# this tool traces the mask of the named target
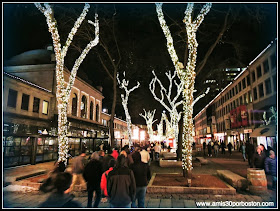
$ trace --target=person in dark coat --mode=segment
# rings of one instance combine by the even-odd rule
[[[254,152],[254,148],[253,144],[248,141],[246,142],[245,151],[248,159],[248,163],[251,169],[252,167],[253,169],[253,160]]]
[[[44,202],[39,205],[39,208],[81,208],[82,206],[78,201],[72,200],[74,199],[74,195],[69,193],[66,193],[66,190],[68,190],[72,182],[72,175],[68,172],[59,172],[54,179],[54,190],[51,194]]]
[[[211,142],[209,142],[207,146],[208,150],[208,156],[211,157],[212,157],[212,149]]]
[[[225,149],[226,147],[224,141],[222,141],[221,144],[221,146],[220,146],[222,150],[221,153],[221,154],[225,154]]]
[[[228,145],[227,145],[229,153],[230,153],[231,156],[232,154],[232,145],[230,141]]]
[[[272,188],[275,189],[277,184],[277,160],[275,156],[275,154],[273,150],[270,150],[269,153],[269,158],[268,156],[265,160],[265,171],[268,176],[268,177],[272,177]]]
[[[112,154],[112,151],[109,147],[108,152],[108,154],[103,157],[102,165],[103,167],[103,172],[107,171],[109,168],[109,164],[111,159],[115,159],[114,158],[111,154]]]
[[[84,178],[87,183],[88,199],[87,207],[90,208],[92,207],[93,192],[95,191],[96,197],[94,203],[94,208],[97,208],[100,202],[101,198],[101,190],[100,186],[101,178],[103,172],[102,165],[101,161],[99,161],[99,156],[98,152],[94,152],[91,156],[91,158],[90,162],[86,165],[84,170],[83,175]]]
[[[136,184],[134,175],[133,171],[126,166],[126,160],[124,155],[119,155],[117,159],[117,161],[116,165],[113,169],[113,170],[108,173],[107,182],[107,190],[109,198],[110,207],[113,208],[131,208],[131,204],[135,197],[136,191]]]
[[[135,200],[132,201],[132,208],[138,208],[136,207],[143,208],[145,207],[145,197],[148,183],[151,178],[151,172],[148,163],[143,163],[141,160],[141,155],[139,152],[135,152],[132,157],[133,157],[134,162],[130,167],[132,170],[133,171],[136,183],[136,195]],[[138,207],[136,204],[136,199],[138,202]]]
[[[265,154],[262,150],[260,146],[258,146],[256,151],[258,151],[254,154],[253,163],[254,167],[257,168],[264,169],[264,163],[266,158]]]
[[[205,154],[206,148],[206,142],[204,140],[203,145],[203,155],[206,156],[206,152]]]

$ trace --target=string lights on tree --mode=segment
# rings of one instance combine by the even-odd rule
[[[129,146],[131,147],[133,145],[132,138],[132,133],[131,126],[132,128],[131,118],[128,109],[128,102],[129,94],[140,86],[140,84],[141,83],[137,82],[137,85],[132,88],[128,90],[129,80],[125,80],[125,77],[121,82],[119,78],[119,73],[117,73],[117,79],[118,83],[120,86],[120,88],[125,90],[125,96],[122,94],[121,93],[122,104],[125,112],[127,125],[129,141]],[[124,78],[125,76],[125,71],[123,74]]]
[[[54,17],[54,13],[51,7],[48,3],[40,4],[42,3],[34,3],[37,8],[43,13],[46,18],[47,23],[49,31],[52,37],[55,55],[56,61],[56,80],[57,84],[56,89],[56,93],[58,112],[58,141],[59,145],[58,158],[59,163],[61,161],[67,164],[67,160],[69,147],[67,134],[68,134],[67,110],[70,97],[70,93],[76,78],[77,71],[82,62],[90,50],[99,43],[99,27],[98,16],[99,15],[95,14],[95,22],[89,21],[87,22],[95,27],[95,38],[89,42],[82,52],[80,56],[76,60],[72,68],[68,83],[64,80],[64,61],[66,54],[75,34],[85,18],[85,17],[88,12],[90,5],[86,3],[81,14],[75,23],[69,34],[64,46],[61,45],[60,38],[57,27],[57,23]]]
[[[167,40],[167,48],[174,66],[179,78],[184,84],[183,97],[184,101],[183,106],[183,120],[182,161],[182,166],[184,174],[186,173],[190,176],[192,168],[192,154],[193,132],[194,127],[192,115],[193,115],[193,100],[194,85],[196,73],[195,72],[197,53],[197,48],[198,44],[196,38],[196,33],[198,28],[202,22],[206,14],[209,12],[212,5],[211,3],[206,3],[203,7],[195,20],[192,20],[192,15],[194,4],[189,2],[185,11],[185,16],[183,20],[186,29],[188,42],[188,61],[186,67],[180,62],[175,50],[172,36],[164,18],[164,15],[162,9],[162,3],[156,3],[156,9],[159,21],[164,34]]]
[[[152,71],[154,77],[150,83],[149,88],[154,97],[157,101],[161,103],[162,106],[169,112],[170,116],[170,126],[172,129],[175,140],[176,146],[178,145],[178,141],[179,129],[178,125],[181,117],[181,112],[178,112],[177,109],[183,102],[183,100],[178,101],[178,99],[182,92],[184,87],[183,83],[178,84],[175,78],[177,74],[175,70],[173,76],[170,71],[165,73],[168,78],[169,82],[169,84],[168,91],[157,77],[154,71]],[[160,87],[160,98],[156,95],[155,91],[156,87],[156,83],[157,81]],[[176,93],[172,100],[172,93],[173,81],[177,88]],[[163,102],[166,99],[168,103]]]
[[[152,127],[153,123],[157,121],[157,118],[156,120],[152,120],[154,119],[154,115],[156,110],[155,108],[152,112],[150,111],[146,112],[145,108],[144,110],[143,108],[144,112],[144,116],[141,112],[139,115],[145,119],[147,126],[149,136],[150,140],[153,140],[153,129]]]

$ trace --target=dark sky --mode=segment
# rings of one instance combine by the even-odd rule
[[[166,47],[166,40],[160,27],[157,17],[154,3],[116,3],[116,29],[117,37],[122,54],[122,60],[120,72],[126,71],[132,87],[139,81],[142,86],[131,94],[129,100],[129,108],[133,123],[145,123],[143,118],[138,115],[143,109],[150,110],[156,109],[156,119],[160,119],[163,108],[158,102],[153,99],[148,87],[152,77],[151,71],[154,70],[162,81],[166,80],[164,73],[168,70],[175,71]],[[277,10],[277,4],[253,3],[247,4],[229,4],[213,3],[212,7],[199,29],[197,36],[199,45],[197,63],[201,61],[208,49],[215,40],[224,20],[225,13],[230,5],[233,11],[229,20],[234,20],[224,35],[223,39],[215,48],[205,68],[205,72],[217,67],[230,57],[229,65],[234,66],[241,63],[247,66],[270,42],[276,38]],[[51,36],[48,30],[46,20],[43,14],[38,11],[34,4],[3,4],[3,60],[8,59],[20,53],[30,50],[45,48],[46,45],[52,43]],[[79,76],[88,80],[95,86],[102,85],[104,98],[102,105],[110,110],[112,98],[112,84],[93,51],[86,57],[78,72]],[[163,7],[167,23],[172,24],[171,19],[182,25],[186,3],[165,3]],[[113,16],[114,4],[108,3],[106,4],[92,4],[87,17],[92,17],[94,11],[98,11],[100,19]],[[176,44],[175,48],[181,61],[183,59],[184,45],[176,34],[178,27],[172,26],[171,31]],[[59,22],[61,14],[70,15],[75,12],[65,9],[65,4],[60,4],[54,8],[55,19]],[[118,103],[116,112],[117,116],[124,116],[120,98],[121,90],[118,90]],[[67,8],[74,8],[78,16],[82,9],[84,4],[67,4]],[[100,37],[105,39],[107,34],[102,28],[102,21],[100,20]],[[208,104],[201,99],[199,103],[202,106]],[[195,12],[199,11],[201,5],[197,4]],[[201,84],[196,81],[195,87],[199,88]],[[69,56],[69,60],[73,60],[78,57]],[[113,49],[114,47],[110,42],[109,46]],[[195,109],[194,114],[200,111]],[[234,47],[229,43],[235,43]],[[73,25],[70,20],[69,26]],[[63,33],[59,35],[63,37]]]

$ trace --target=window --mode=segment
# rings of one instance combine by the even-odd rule
[[[22,100],[21,109],[23,110],[27,110],[28,112],[29,102],[29,95],[25,94],[22,95]]]
[[[263,64],[264,70],[264,74],[268,72],[269,72],[269,65],[268,60],[269,59],[265,60]]]
[[[48,113],[48,108],[49,102],[47,101],[43,101],[43,104],[42,113],[47,115]]]
[[[93,120],[93,102],[91,100],[90,107],[90,120]]]
[[[86,118],[87,110],[87,100],[86,96],[83,95],[82,97],[81,106],[81,116],[82,118]]]
[[[272,91],[271,85],[271,81],[269,77],[266,81],[265,79],[265,83],[266,95],[270,94]]]
[[[34,96],[33,107],[33,112],[38,113],[39,113],[40,99],[35,97]]]
[[[77,116],[77,96],[74,92],[73,94],[72,103],[72,114],[73,116]]]
[[[262,75],[261,67],[260,64],[257,68],[257,78],[260,78]]]
[[[243,98],[242,95],[239,99],[240,103],[241,106],[243,103]]]
[[[246,88],[246,84],[245,77],[242,81],[242,88],[245,89]]]
[[[239,82],[238,85],[239,93],[242,89],[241,88],[241,82]]]
[[[275,75],[271,78],[273,78],[273,87],[275,93],[277,89],[277,84],[276,75]]]
[[[255,71],[254,71],[251,73],[252,77],[252,82],[255,82],[256,78],[255,77]]]
[[[249,103],[247,96],[247,93],[245,93],[244,96],[244,103],[247,104]]]
[[[249,102],[252,103],[253,101],[251,91],[249,91],[248,94]]]
[[[259,92],[259,96],[260,98],[264,96],[264,94],[263,83],[262,83],[258,85]]]
[[[16,108],[17,94],[18,92],[12,89],[9,89],[8,100],[7,106],[8,105],[10,107]]]
[[[275,66],[276,68],[276,58],[277,60],[276,52],[270,56],[271,64],[271,68],[272,70]]]
[[[99,105],[97,103],[96,108],[96,121],[99,122]]]
[[[250,81],[250,75],[248,75],[247,78],[247,86],[250,86],[251,82]]]
[[[257,87],[253,88],[253,92],[254,100],[257,100],[258,99],[257,92],[257,88],[255,88]]]

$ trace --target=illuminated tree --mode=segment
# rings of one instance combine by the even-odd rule
[[[182,165],[184,176],[191,177],[192,163],[192,154],[193,132],[193,128],[194,128],[192,115],[193,115],[193,100],[194,85],[196,73],[195,72],[197,53],[197,48],[198,44],[196,40],[196,33],[198,28],[202,22],[205,16],[210,10],[212,4],[210,3],[205,4],[198,15],[196,19],[192,21],[192,15],[194,4],[192,3],[188,3],[183,21],[185,23],[187,35],[188,55],[188,61],[186,67],[180,62],[173,45],[173,39],[171,35],[170,31],[166,23],[162,9],[162,3],[156,3],[156,9],[159,21],[162,29],[167,40],[167,48],[174,66],[179,78],[184,84],[183,97],[184,101],[183,106],[183,138],[182,142],[183,147],[182,152]]]
[[[99,15],[95,14],[95,22],[88,20],[88,23],[93,25],[95,28],[95,38],[89,42],[73,65],[69,79],[69,82],[67,83],[64,78],[64,62],[66,54],[75,34],[82,23],[90,7],[90,4],[85,4],[84,8],[81,14],[75,23],[69,34],[65,44],[62,48],[60,38],[57,27],[57,23],[54,17],[54,13],[51,7],[48,3],[44,3],[44,6],[39,3],[35,3],[35,6],[45,15],[48,26],[49,31],[52,37],[55,55],[56,61],[56,79],[57,83],[56,88],[56,93],[58,112],[58,140],[59,146],[58,157],[58,161],[63,161],[66,166],[67,161],[68,151],[68,140],[67,133],[68,129],[67,116],[67,111],[70,95],[71,90],[73,85],[75,81],[76,74],[79,67],[86,56],[91,49],[98,44],[99,40],[99,29],[98,16]]]
[[[152,120],[154,119],[154,115],[156,110],[155,108],[152,112],[148,111],[147,113],[145,109],[143,109],[144,111],[144,116],[141,112],[141,114],[138,114],[146,120],[146,121],[148,132],[150,140],[153,138],[153,129],[152,127],[153,123],[157,121],[157,118],[156,120]]]
[[[129,141],[129,145],[130,147],[133,146],[132,137],[132,133],[131,126],[132,128],[131,118],[128,109],[128,100],[129,94],[140,86],[140,84],[141,83],[137,82],[137,85],[132,88],[128,90],[129,80],[122,79],[124,80],[120,81],[118,72],[117,74],[117,80],[120,86],[120,88],[125,90],[125,96],[122,94],[121,93],[122,104],[125,112],[127,125]],[[125,71],[123,74],[125,78]]]
[[[170,127],[173,129],[176,145],[178,145],[178,139],[179,129],[178,124],[180,120],[181,116],[181,112],[178,112],[177,108],[183,103],[183,100],[177,101],[180,96],[184,87],[183,83],[178,84],[175,79],[176,75],[177,75],[175,70],[173,76],[169,70],[169,73],[165,73],[168,78],[169,82],[168,92],[167,90],[163,85],[154,72],[153,70],[152,72],[154,76],[154,77],[150,83],[149,88],[152,94],[157,101],[160,102],[163,107],[169,112],[170,116]],[[160,87],[160,98],[156,95],[155,91],[156,87],[156,83],[157,81]],[[177,88],[176,93],[172,100],[172,91],[173,81]],[[166,99],[168,103],[163,102]]]

